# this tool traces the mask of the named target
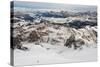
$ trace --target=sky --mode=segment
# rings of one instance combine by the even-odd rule
[[[28,8],[37,9],[64,9],[68,10],[66,9],[71,10],[84,11],[97,11],[97,6],[89,5],[76,5],[66,4],[58,3],[60,4],[56,3],[52,3],[40,2],[33,2],[19,1],[14,1],[14,7]]]

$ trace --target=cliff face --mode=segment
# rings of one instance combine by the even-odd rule
[[[13,21],[12,24],[11,29],[13,29],[13,35],[11,36],[14,40],[13,41],[14,45],[13,45],[14,47],[12,48],[20,47],[20,50],[22,46],[23,48],[23,44],[24,42],[31,43],[35,43],[35,45],[44,45],[41,43],[44,43],[52,45],[60,45],[65,47],[72,48],[76,49],[81,48],[84,46],[90,47],[91,46],[95,46],[96,48],[97,40],[97,13],[95,12],[80,12],[76,13],[72,12],[62,11],[57,12],[55,11],[45,11],[41,12],[43,11],[30,12],[26,12],[18,11],[20,12],[15,11],[14,13],[11,13],[11,21]]]
[[[49,64],[54,63],[71,62],[89,61],[96,61],[97,59],[97,26],[90,26],[88,25],[82,28],[79,28],[77,29],[68,25],[55,23],[49,23],[48,21],[44,21],[40,23],[18,22],[16,23],[14,23],[14,28],[13,26],[14,32],[13,30],[14,35],[13,36],[14,42],[13,47],[17,49],[14,49],[14,59],[16,64],[14,65],[20,65],[25,64],[23,65],[32,64],[43,64],[47,63]]]
[[[21,39],[20,43],[24,42],[35,43],[39,45],[42,43],[47,43],[48,45],[48,43],[52,45],[61,45],[69,48],[74,47],[74,49],[81,48],[83,47],[81,46],[96,46],[97,42],[97,27],[96,25],[92,26],[91,25],[87,25],[81,28],[75,28],[72,26],[73,27],[69,26],[69,23],[65,25],[66,24],[52,23],[51,23],[45,20],[44,22],[38,23],[21,22],[14,23],[13,30],[14,28],[14,32],[12,33],[14,33],[13,37],[16,38],[18,38],[19,35]],[[81,22],[84,23],[86,22]],[[75,26],[77,27],[77,25]]]

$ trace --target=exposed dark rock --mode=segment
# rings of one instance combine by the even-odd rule
[[[25,50],[23,51],[30,50],[26,47],[21,47],[20,50]]]
[[[28,48],[27,47],[23,47],[22,43],[20,42],[22,42],[20,37],[14,37],[12,38],[11,47],[13,49],[17,49],[24,50],[28,50]]]
[[[46,32],[38,32],[41,37],[44,36],[46,36],[50,33]]]
[[[53,45],[60,42],[61,41],[55,40],[57,39],[52,39],[51,42],[52,46]]]
[[[18,12],[17,11],[14,15],[15,17],[23,20],[33,22],[34,18],[29,15],[30,14],[25,14]]]
[[[42,27],[38,27],[37,30],[41,30],[45,29],[45,26],[40,26]]]
[[[76,47],[75,40],[75,36],[73,35],[71,36],[67,39],[65,44],[63,45],[69,48],[71,48],[73,43]]]
[[[18,37],[12,37],[12,44],[13,48],[12,46],[13,49],[17,48],[20,49],[22,45],[21,42],[20,38]]]
[[[81,28],[83,28],[88,25],[89,26],[97,26],[97,22],[84,21],[76,21],[78,20],[74,21],[70,23],[68,23],[70,27],[78,29]]]
[[[98,36],[97,31],[93,30],[93,34],[94,33],[96,37]]]
[[[85,44],[86,43],[82,40],[81,39],[75,40],[75,36],[73,35],[68,38],[70,39],[67,39],[65,44],[63,45],[69,48],[72,48],[70,47],[74,46],[74,49],[80,48],[81,46]]]
[[[85,43],[82,39],[79,39],[75,41],[76,45],[76,50],[78,48],[82,49],[82,45],[86,44]]]
[[[39,40],[37,39],[41,39],[40,38],[36,31],[32,31],[29,35],[28,40],[29,38],[29,42],[34,42]]]
[[[22,18],[26,21],[34,22],[33,21],[33,19],[35,19],[28,14],[24,14],[23,17],[25,18]]]

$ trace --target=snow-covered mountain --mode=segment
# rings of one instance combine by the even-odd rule
[[[13,38],[14,38],[18,39],[17,38],[21,41],[19,41],[20,43],[25,42],[29,42],[33,43],[31,42],[38,44],[36,45],[41,45],[41,43],[48,43],[52,45],[60,45],[68,47],[70,47],[74,46],[75,49],[82,47],[83,45],[88,46],[96,46],[97,40],[97,27],[95,23],[92,24],[92,22],[87,22],[83,21],[85,22],[79,21],[81,22],[77,21],[77,22],[75,21],[70,23],[64,24],[66,23],[56,23],[45,20],[41,21],[39,22],[41,23],[36,23],[24,22],[26,21],[20,22],[20,21],[16,23],[14,23],[13,28],[14,29],[13,32]],[[76,24],[77,23],[79,24]]]
[[[97,39],[98,35],[97,26],[98,28],[97,19],[97,8],[96,6],[78,5],[72,5],[47,3],[41,3],[33,2],[35,3],[19,1],[13,1],[15,2],[11,2],[11,48],[14,55],[13,56],[14,65],[24,65],[43,64],[48,64],[72,62],[91,61],[96,61],[97,59]]]
[[[36,64],[46,64],[59,63],[68,62],[91,61],[96,61],[97,59],[97,25],[90,25],[95,23],[88,21],[89,22],[78,21],[79,27],[78,26],[78,25],[73,23],[77,21],[72,20],[74,21],[67,23],[57,23],[46,20],[41,20],[37,23],[33,22],[29,22],[21,20],[21,21],[17,21],[15,24],[14,22],[12,27],[13,31],[13,35],[12,37],[13,41],[13,45],[12,48],[14,48],[14,64],[17,65],[23,65],[31,64],[29,65]],[[82,23],[85,23],[84,27],[83,25],[82,27]],[[16,19],[18,20],[18,18]]]

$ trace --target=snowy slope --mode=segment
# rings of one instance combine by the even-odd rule
[[[58,45],[53,46],[49,44],[42,44],[45,46],[41,47],[40,45],[28,44],[27,44],[30,49],[29,51],[25,51],[17,50],[19,49],[14,50],[14,62],[15,66],[22,65],[22,66],[25,65],[41,64],[45,64],[60,63],[75,62],[79,62],[90,61],[96,61],[97,59],[97,48],[86,48],[82,50],[75,50],[71,49],[61,46],[56,46]]]
[[[16,21],[14,22],[13,23],[12,27],[13,31],[13,35],[11,36],[13,39],[13,45],[12,47],[14,51],[14,64],[15,66],[20,65],[25,65],[42,64],[49,64],[58,63],[75,62],[93,61],[96,61],[97,59],[97,19],[95,14],[95,16],[91,16],[92,13],[78,13],[79,16],[75,16],[77,15],[75,14],[68,15],[71,17],[65,17],[67,18],[62,17],[58,17],[59,16],[61,12],[43,11],[38,12],[38,11],[31,13],[33,12],[27,12],[26,10],[25,14],[20,12],[14,13],[17,15],[12,19]],[[48,14],[48,13],[53,15],[53,17],[48,17],[40,15],[44,13]],[[36,14],[39,14],[37,17]],[[56,13],[57,17],[55,16]],[[86,15],[89,14],[91,15]]]

